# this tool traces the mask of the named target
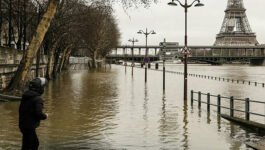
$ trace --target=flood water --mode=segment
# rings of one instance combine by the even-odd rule
[[[133,77],[131,74],[131,68],[127,67],[126,74],[124,66],[111,65],[113,67],[100,71],[73,70],[60,76],[57,80],[49,83],[43,96],[45,103],[45,107],[44,111],[49,114],[49,118],[41,123],[41,125],[37,130],[39,137],[41,150],[114,149],[150,150],[161,149],[192,150],[235,150],[248,149],[244,143],[244,141],[260,138],[262,136],[241,127],[217,116],[216,110],[213,106],[208,114],[206,107],[203,103],[202,108],[198,109],[196,101],[192,107],[189,100],[185,103],[183,100],[183,76],[174,74],[166,73],[166,93],[162,92],[162,72],[150,70],[148,72],[148,81],[146,85],[144,82],[144,70],[140,68],[135,68]],[[189,90],[199,91],[215,95],[220,94],[224,96],[233,96],[239,98],[249,98],[257,100],[264,101],[265,92],[265,88],[227,82],[223,82],[212,80],[193,77],[189,77],[188,86]],[[18,112],[19,102],[0,103],[0,150],[16,150],[20,149],[21,143],[21,134],[18,128]],[[220,77],[227,77],[235,79],[265,82],[265,67],[235,66],[219,66],[197,65],[189,65],[189,72]],[[265,105],[252,105],[251,110],[264,114]],[[179,71],[183,71],[183,65],[169,65],[166,70]],[[265,123],[264,117],[251,117],[251,120]],[[235,102],[235,108],[245,108],[244,103]],[[243,117],[245,114],[235,113],[236,116]],[[228,113],[228,111],[222,110],[222,113]],[[230,103],[221,101],[225,105]]]

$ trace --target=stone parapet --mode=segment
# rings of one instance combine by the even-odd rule
[[[18,50],[12,49],[5,47],[0,47],[0,89],[2,89],[6,88],[8,84],[9,84],[17,69],[23,56],[23,52]],[[48,60],[47,56],[43,55],[45,56],[41,56],[39,68],[39,75],[44,78],[47,67]],[[31,78],[35,78],[36,70],[36,59],[33,60],[33,66],[32,64],[30,75],[29,77]]]

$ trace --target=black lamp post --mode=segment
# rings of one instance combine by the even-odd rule
[[[132,76],[133,74],[133,69],[135,64],[134,63],[134,45],[136,42],[140,42],[138,40],[133,38],[134,39],[130,39],[127,41],[132,42],[132,50],[131,48],[132,52],[131,55],[132,53],[132,65],[131,63],[132,71]]]
[[[190,4],[187,3],[187,0],[185,0],[185,4],[182,3],[178,0],[172,0],[172,1],[168,3],[168,5],[175,6],[177,6],[177,3],[174,1],[177,1],[180,5],[181,6],[185,9],[185,38],[184,42],[185,40],[185,45],[183,49],[184,57],[184,99],[186,102],[187,98],[187,60],[189,52],[188,47],[188,43],[187,38],[188,40],[187,33],[187,16],[188,8],[192,7],[195,2],[197,2],[197,4],[195,4],[195,7],[200,7],[205,5],[201,3],[200,0],[195,0]]]
[[[149,56],[148,55],[147,40],[149,35],[151,34],[155,34],[157,33],[153,30],[149,31],[148,30],[146,27],[146,31],[140,30],[136,33],[140,34],[144,34],[146,39],[146,46],[145,57]],[[147,81],[147,63],[145,63],[145,84]]]

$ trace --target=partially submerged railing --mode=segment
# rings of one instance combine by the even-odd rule
[[[210,111],[211,106],[215,106],[217,109],[217,114],[220,115],[222,109],[230,110],[230,117],[234,117],[234,113],[237,112],[245,113],[245,120],[250,120],[250,115],[265,117],[265,115],[250,111],[250,105],[253,104],[263,104],[265,107],[265,102],[258,101],[254,100],[250,100],[249,98],[241,99],[232,97],[234,96],[229,97],[225,97],[220,95],[213,95],[209,93],[195,92],[192,89],[191,94],[191,105],[193,105],[194,101],[197,101],[198,103],[198,107],[201,108],[201,104],[206,104],[207,106],[207,111]],[[236,101],[240,101],[245,103],[245,110],[236,109],[234,106],[234,102]],[[230,102],[230,107],[223,106],[221,102],[225,100]],[[207,96],[207,100],[206,102],[202,100],[202,95],[203,95]],[[214,104],[210,102],[213,100],[217,101],[217,104]],[[197,99],[193,98],[195,97],[195,94],[197,94]]]
[[[190,73],[189,72],[188,76],[193,77],[195,77],[205,79],[213,80],[223,82],[228,82],[236,84],[242,84],[251,86],[262,87],[264,88],[265,87],[265,83],[260,82],[256,81],[243,80],[235,79],[230,78],[220,77],[205,75]],[[179,72],[166,70],[165,72],[168,73],[180,75],[184,75],[184,73],[183,72]],[[149,68],[149,70],[158,71],[162,72],[164,70],[161,70]],[[134,67],[140,68],[142,67],[138,67],[136,66]]]

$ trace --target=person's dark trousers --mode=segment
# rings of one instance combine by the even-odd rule
[[[39,145],[39,141],[37,136],[36,131],[37,130],[33,129],[31,130],[21,130],[21,131],[23,135],[22,145],[22,149],[20,150],[38,150]]]

